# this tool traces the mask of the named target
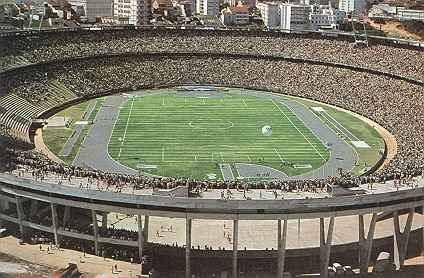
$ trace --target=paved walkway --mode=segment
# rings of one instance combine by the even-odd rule
[[[233,181],[235,180],[231,167],[231,165],[229,164],[223,163],[225,164],[219,164],[219,167],[224,181],[229,182]]]
[[[206,245],[210,246],[214,249],[218,249],[223,247],[227,250],[232,250],[232,238],[233,222],[228,220],[194,219],[192,222],[192,246],[202,248]],[[239,249],[258,250],[263,250],[272,248],[277,249],[277,221],[269,220],[256,221],[248,220],[239,220]],[[318,248],[320,243],[319,234],[320,219],[303,219],[301,220],[289,220],[287,232],[287,246],[288,250],[308,248]],[[150,217],[149,222],[149,242],[168,244],[176,243],[180,246],[185,245],[185,219],[156,217]],[[358,222],[358,216],[336,217],[333,238],[333,245],[337,245],[358,242],[359,227]],[[136,231],[138,226],[135,217],[121,214],[111,213],[108,216],[108,225],[119,229],[121,228]],[[384,238],[393,235],[393,229],[394,225],[392,218],[377,222],[374,239]],[[424,221],[424,216],[416,213],[413,220],[412,231],[421,228]],[[365,215],[364,219],[367,227],[371,219],[371,215]],[[406,222],[407,215],[401,215],[400,218],[402,225]],[[172,225],[172,230],[168,229]],[[421,241],[416,243],[421,245]]]
[[[421,175],[412,179],[409,184],[402,184],[401,186],[395,187],[393,180],[382,183],[375,183],[371,186],[368,184],[363,184],[357,187],[348,188],[349,190],[356,191],[361,191],[365,194],[376,194],[399,191],[412,189],[418,187],[424,187],[424,179]],[[66,179],[61,179],[56,175],[52,173],[46,175],[43,183],[50,184],[58,184],[59,180],[64,185],[76,188],[80,188],[84,189],[99,190],[96,185],[90,185],[87,178],[77,178],[73,177],[70,181]],[[325,190],[321,192],[306,192],[302,191],[282,192],[277,189],[277,199],[295,199],[318,198],[325,198],[332,196]],[[275,197],[273,190],[257,189],[251,189],[245,193],[251,200],[273,200]],[[133,190],[133,186],[129,185],[127,186],[123,186],[121,193],[127,194],[144,195],[153,195],[153,188],[146,188]],[[207,199],[220,199],[222,190],[220,189],[210,189],[207,191],[202,192],[200,198]],[[30,180],[34,180],[30,171],[23,169],[13,171],[13,175]],[[230,199],[235,200],[245,200],[243,192],[236,189],[230,189],[231,193]],[[104,190],[104,185],[100,184],[100,190]],[[10,175],[6,173],[0,173],[0,175]]]
[[[83,129],[84,129],[85,125],[75,125],[75,127],[74,131],[65,144],[59,154],[59,156],[65,157],[69,156],[73,149],[81,134]],[[83,121],[87,121],[94,110],[96,106],[97,102],[98,101],[91,101],[88,107],[86,108],[84,116],[82,119]]]
[[[135,175],[139,173],[135,170],[120,164],[111,158],[108,152],[108,144],[113,131],[113,126],[118,118],[121,105],[128,100],[128,98],[118,95],[106,97],[106,100],[100,110],[98,111],[95,122],[92,126],[83,143],[78,154],[75,159],[73,164],[77,166],[94,168],[109,172],[115,172],[124,174]]]
[[[136,277],[136,275],[140,273],[141,269],[140,265],[109,259],[104,260],[103,258],[90,255],[88,255],[84,258],[82,253],[77,251],[65,249],[55,250],[53,252],[47,253],[47,245],[43,245],[42,251],[39,250],[39,245],[19,244],[19,239],[9,236],[10,237],[0,238],[0,251],[3,253],[8,254],[23,260],[37,264],[47,265],[57,269],[67,267],[68,263],[76,263],[80,272],[85,273],[90,273],[99,274],[99,277],[105,278],[110,277],[123,277],[127,278]],[[118,266],[119,273],[112,274],[112,268],[116,263]]]

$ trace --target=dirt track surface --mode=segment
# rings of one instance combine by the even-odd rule
[[[0,253],[0,278],[22,278],[26,277],[39,278],[50,277],[53,270],[52,268],[46,266],[33,264],[29,262],[16,258],[6,254]]]
[[[140,271],[140,265],[109,259],[105,260],[101,257],[90,255],[83,257],[83,253],[73,250],[64,249],[58,250],[48,253],[47,250],[48,245],[42,245],[42,251],[38,250],[40,245],[34,245],[28,244],[20,245],[18,239],[11,236],[0,238],[0,254],[0,278],[50,278],[53,271],[67,267],[69,262],[77,264],[79,272],[83,273],[82,278],[107,278],[111,277],[118,278],[126,278],[135,277]],[[27,266],[28,272],[24,274],[1,274],[2,262],[15,263],[14,268],[19,268],[19,266]],[[111,267],[118,263],[119,273],[111,274]]]
[[[376,23],[370,19],[369,23],[372,27],[379,30],[381,25],[381,30],[387,33],[391,36],[394,36],[406,39],[419,40],[423,40],[424,38],[414,33],[408,31],[403,28],[400,22],[392,21],[387,21],[383,24]]]

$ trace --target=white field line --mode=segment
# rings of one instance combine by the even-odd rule
[[[357,137],[345,127],[333,117],[328,113],[325,110],[324,112],[326,115],[327,116],[335,122],[348,133],[351,135],[352,135],[351,138],[357,141],[359,141],[361,140]],[[349,137],[348,135],[347,137]]]
[[[245,107],[248,107],[247,103],[245,102],[244,98],[241,98],[243,103],[244,103]]]
[[[230,172],[231,176],[230,178],[233,180],[235,180],[235,176],[234,175],[230,164],[222,164],[220,165],[224,167],[220,167],[221,171],[221,173],[224,179],[224,175],[223,168],[224,168]]]
[[[165,146],[162,146],[162,161],[164,161],[165,153]]]
[[[275,153],[277,154],[283,164],[285,162],[281,155],[275,147],[274,149]]]
[[[318,156],[315,156],[311,157],[310,154],[306,153],[303,155],[299,155],[295,154],[289,155],[284,154],[286,159],[291,158],[289,159],[301,158],[305,159],[310,158],[311,160],[314,159],[322,159]],[[177,160],[178,159],[186,158],[188,157],[192,157],[193,155],[194,154],[180,153],[171,153],[171,157],[178,156]],[[262,157],[271,158],[275,158],[276,153],[278,152],[272,151],[274,152],[262,153],[261,152]],[[157,157],[157,153],[143,153],[143,157],[147,157],[152,158]],[[247,157],[250,155],[240,152],[236,153],[239,155],[244,155]],[[201,157],[203,154],[207,155],[207,153],[197,153],[196,155]],[[168,151],[168,159],[170,155]]]
[[[230,172],[231,174],[232,179],[234,182],[235,179],[235,175],[234,177],[233,171],[230,164],[227,164]]]
[[[316,159],[320,160],[321,158],[317,156],[311,157],[306,154],[301,156],[296,155],[292,155],[286,156],[285,154],[285,158],[290,160],[295,159],[306,159],[310,158],[312,160],[316,160]],[[172,157],[176,158],[174,159],[176,160],[180,160],[185,159],[190,157],[192,158],[194,154],[180,155],[174,152],[171,156],[168,151],[167,157],[169,162],[169,158]],[[265,154],[261,154],[263,158],[267,158],[274,159],[276,158],[276,152],[272,152],[272,153]],[[150,153],[146,153],[148,154],[143,154],[143,157],[150,158],[154,159],[156,157],[157,159],[157,152],[156,154]],[[196,154],[198,158],[203,156],[200,154]],[[243,155],[240,152],[239,155]],[[179,157],[173,157],[177,155]],[[121,157],[125,157],[124,155]],[[204,160],[208,160],[210,159],[206,159]]]
[[[273,149],[268,148],[269,146],[267,145],[263,147],[253,148],[244,148],[240,150],[227,150],[226,152],[249,154],[253,152],[270,153],[274,153]],[[305,147],[301,146],[298,147],[300,148],[292,148],[288,149],[287,150],[288,146],[282,146],[285,147],[284,153],[291,153],[295,154],[302,153],[309,153],[314,150],[308,145],[305,145]],[[156,146],[157,146],[157,142],[151,141],[153,142],[145,142],[138,140],[137,143],[144,144],[142,145],[150,148]],[[180,153],[178,152],[184,153],[187,151],[175,149],[171,152]],[[166,144],[172,146],[182,145],[183,144]],[[177,137],[175,137],[163,137],[161,138],[173,139]],[[211,152],[211,150],[207,150],[209,151],[202,152],[202,154]],[[115,147],[111,146],[111,149],[117,149],[117,147]],[[215,147],[217,148],[221,146],[223,145],[219,145]],[[215,149],[214,152],[216,152]],[[315,155],[315,153],[312,154]]]
[[[322,159],[324,162],[325,160],[325,159],[312,143],[309,140],[289,118],[279,106],[279,104],[278,106],[272,98],[273,105],[274,104],[279,110],[286,118],[292,125],[304,138],[313,148],[318,154]]]
[[[121,145],[119,151],[118,158],[120,158],[122,150],[123,145],[125,141],[126,136],[129,123],[131,116],[131,115],[133,108],[134,103],[134,99],[133,97],[129,113],[126,124],[123,137],[121,141]]]
[[[199,158],[196,160],[192,159],[194,158],[193,156],[191,160],[183,160],[185,161],[168,159],[165,161],[168,163],[188,163],[192,162],[199,163],[210,163],[210,160],[206,159],[199,159]],[[322,161],[321,158],[311,159],[306,158],[302,159],[291,159],[290,161],[295,164],[310,164],[312,160],[313,161],[319,162]],[[240,161],[237,163],[249,163],[246,161]],[[150,157],[146,157],[147,160]],[[128,168],[132,170],[134,169]]]
[[[230,153],[235,153],[245,155],[247,155],[253,152],[254,152],[262,154],[270,154],[274,155],[276,150],[272,149],[263,149],[259,148],[257,149],[250,149],[233,151]],[[314,151],[311,149],[306,150],[304,148],[300,149],[297,149],[285,150],[284,153],[286,157],[286,154],[298,155],[305,154],[317,156],[319,155],[315,154],[316,153],[311,154],[311,150]],[[184,150],[175,150],[175,149],[171,151],[173,153],[181,154],[188,153]],[[207,156],[210,152],[211,151],[200,152],[201,155],[205,155]],[[142,144],[148,147],[154,146],[154,144],[151,145],[147,144]],[[154,151],[150,153],[154,154]],[[168,154],[170,151],[168,149]]]
[[[237,178],[240,177],[241,177],[237,166],[233,167],[235,168],[237,174]],[[234,178],[234,175],[233,176]]]
[[[348,135],[337,126],[329,119],[327,117],[323,112],[319,112],[321,116],[325,118],[327,121],[327,123],[329,126],[335,133],[340,132],[340,133],[348,138],[351,138]]]
[[[219,166],[220,170],[223,180],[225,179],[225,176],[223,171],[223,167],[220,166],[220,168]]]
[[[356,161],[359,161],[359,155],[355,147],[354,147],[350,144],[343,139],[343,141],[345,141],[353,151],[354,152],[356,157]],[[310,108],[307,105],[302,102],[301,102],[294,97],[290,98],[295,102],[305,107],[306,108]],[[318,116],[314,114],[316,118],[317,117],[319,120],[323,120],[318,117]],[[351,169],[349,170],[353,170],[355,166],[353,165]],[[315,103],[317,102],[313,101],[311,102]],[[331,155],[331,150],[329,150],[329,151]]]

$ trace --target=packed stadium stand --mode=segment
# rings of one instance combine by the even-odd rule
[[[396,137],[397,145],[397,155],[376,172],[368,176],[354,177],[347,173],[339,177],[318,181],[296,182],[295,187],[318,186],[323,183],[359,185],[370,181],[377,182],[406,179],[423,174],[424,146],[424,112],[424,50],[419,43],[369,37],[370,47],[356,46],[351,36],[345,34],[331,35],[324,33],[288,34],[273,32],[250,31],[139,29],[106,29],[101,32],[77,29],[24,33],[11,33],[0,37],[1,52],[0,132],[20,141],[31,142],[29,131],[33,120],[46,117],[59,110],[82,101],[101,96],[140,89],[195,84],[215,84],[256,89],[297,96],[335,105],[360,114],[383,126]],[[109,184],[136,184],[142,187],[156,187],[168,189],[187,183],[189,187],[238,188],[237,182],[227,184],[220,182],[193,181],[188,182],[170,178],[132,177],[55,163],[35,151],[23,152],[16,145],[7,149],[5,162],[10,171],[18,165],[33,168],[35,178],[42,179],[44,172],[101,180]],[[362,208],[354,206],[363,200],[349,199],[345,204],[336,204],[329,209],[324,202],[317,205],[323,212],[348,210],[351,214]],[[114,231],[104,229],[99,232],[103,237],[120,237],[133,242],[126,245],[136,246],[135,241],[140,240],[140,232]],[[412,215],[421,197],[410,194],[399,202],[409,205],[398,209],[411,209],[408,215]],[[251,186],[258,188],[278,189],[289,185],[277,182]],[[178,213],[202,208],[202,204],[194,208],[187,201]],[[370,200],[369,212],[376,212],[387,204],[372,205]],[[248,209],[238,204],[231,208],[239,210]],[[17,213],[10,213],[19,218],[19,200],[17,200]],[[52,218],[46,226],[57,226]],[[126,206],[113,199],[113,205]],[[277,211],[282,208],[277,203],[273,209]],[[99,231],[86,230],[90,235]],[[390,201],[397,202],[392,194]],[[10,187],[17,188],[18,181]],[[97,235],[88,239],[96,241]],[[212,207],[212,213],[220,208]],[[22,221],[14,221],[22,227]],[[97,247],[90,247],[97,253]],[[284,208],[285,213],[291,208]]]

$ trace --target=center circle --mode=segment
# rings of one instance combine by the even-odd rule
[[[195,119],[197,120],[190,121],[189,124],[190,127],[196,129],[204,130],[213,129],[228,129],[233,127],[234,126],[233,122],[227,120],[219,119]]]

